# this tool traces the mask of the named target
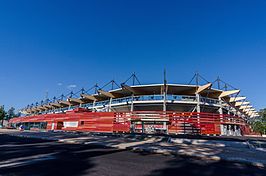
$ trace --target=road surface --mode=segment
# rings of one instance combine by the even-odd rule
[[[93,175],[98,176],[103,175],[114,176],[125,175],[129,176],[134,175],[160,175],[209,176],[213,175],[218,176],[230,175],[231,176],[266,176],[266,169],[240,163],[220,161],[203,161],[191,158],[158,155],[145,153],[135,153],[128,151],[109,148],[95,145],[73,144],[67,144],[37,139],[15,137],[4,134],[0,134],[0,175],[25,176],[38,175],[36,176],[49,175],[69,175],[73,176],[80,175]]]

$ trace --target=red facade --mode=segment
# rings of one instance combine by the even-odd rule
[[[170,134],[187,134],[185,133],[194,134],[204,134],[221,135],[221,125],[235,125],[240,128],[242,134],[246,134],[250,133],[250,129],[243,119],[237,116],[215,114],[213,113],[171,112],[164,112],[160,111],[152,112],[135,112],[131,113],[101,112],[90,112],[84,109],[79,108],[65,113],[53,114],[47,114],[14,118],[9,121],[10,125],[14,125],[26,123],[37,124],[41,122],[46,124],[45,129],[48,130],[82,131],[91,132],[104,132],[111,133],[116,132],[120,133],[139,132],[155,132],[161,129]],[[39,128],[34,126],[29,129]]]

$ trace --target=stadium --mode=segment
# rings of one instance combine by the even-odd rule
[[[11,119],[9,125],[17,128],[22,125],[28,130],[52,130],[75,131],[93,132],[116,133],[135,133],[158,134],[170,134],[174,135],[179,134],[214,135],[236,136],[247,135],[252,133],[249,123],[250,119],[258,116],[258,114],[246,97],[240,94],[240,90],[235,88],[218,78],[214,81],[210,82],[197,73],[196,73],[188,84],[169,84],[164,73],[164,82],[157,84],[141,84],[134,72],[127,80],[120,84],[118,84],[113,80],[100,88],[97,84],[88,90],[82,89],[75,93],[71,91],[69,94],[44,100],[28,106],[21,110],[23,116]]]

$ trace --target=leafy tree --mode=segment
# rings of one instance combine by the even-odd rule
[[[259,112],[260,117],[261,115],[261,120],[262,122],[266,122],[266,108],[263,108],[265,109],[261,109]]]
[[[266,123],[261,121],[257,121],[253,123],[252,126],[253,130],[256,132],[260,133],[261,134],[265,134],[266,130]]]
[[[5,120],[6,113],[4,109],[4,106],[0,106],[0,116],[1,124],[3,127],[4,118]]]
[[[260,118],[253,121],[255,122],[252,123],[252,127],[254,131],[259,133],[262,134],[266,134],[266,108],[262,109],[259,112]]]
[[[16,117],[15,110],[14,106],[13,108],[12,106],[7,112],[7,120],[12,119],[10,118]]]

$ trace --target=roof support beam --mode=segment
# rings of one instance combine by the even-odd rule
[[[200,85],[195,93],[196,94],[198,94],[207,89],[211,87],[212,85],[212,83],[208,83],[208,84],[201,86]]]
[[[19,111],[24,114],[28,114],[30,113],[26,110],[22,110],[24,111]]]
[[[68,101],[61,100],[60,99],[59,104],[70,106],[73,105]]]
[[[68,98],[67,102],[68,101],[71,103],[72,102],[80,104],[81,104],[85,103],[81,100],[76,98]]]
[[[251,103],[249,102],[236,102],[235,105],[236,106],[247,105]]]
[[[251,103],[249,102],[243,102],[242,105],[249,105]]]
[[[256,108],[249,108],[247,109],[242,110],[245,112],[252,111],[256,110],[254,109]]]
[[[235,102],[239,101],[244,100],[247,98],[245,97],[231,97],[229,101],[230,102]]]
[[[105,90],[98,90],[98,94],[99,92],[100,94],[110,98],[115,98],[115,97],[112,93],[104,91]]]
[[[62,106],[58,103],[50,103],[48,104],[56,108],[60,108]]]
[[[34,112],[38,112],[39,110],[38,111],[37,107],[31,108],[31,111]]]
[[[43,106],[39,106],[38,109],[42,111],[44,111],[48,109]]]
[[[252,108],[252,106],[248,105],[250,106],[247,105],[245,106],[241,106],[239,109],[241,110],[249,108]]]
[[[247,114],[250,115],[255,113],[255,111],[251,111]]]
[[[45,108],[50,109],[54,107],[50,105],[45,104],[47,105],[43,105]]]
[[[133,94],[138,94],[138,92],[133,88],[125,84],[123,84],[121,85],[122,89],[123,89],[132,93]]]
[[[224,91],[220,94],[219,98],[221,98],[225,97],[229,95],[235,94],[240,92],[240,90],[232,90],[228,91]]]
[[[255,114],[255,112],[251,112],[253,113],[248,114],[248,116],[253,117]]]
[[[98,101],[96,100],[98,99],[93,96],[88,94],[81,94],[80,96],[85,99],[91,100],[94,101]]]

